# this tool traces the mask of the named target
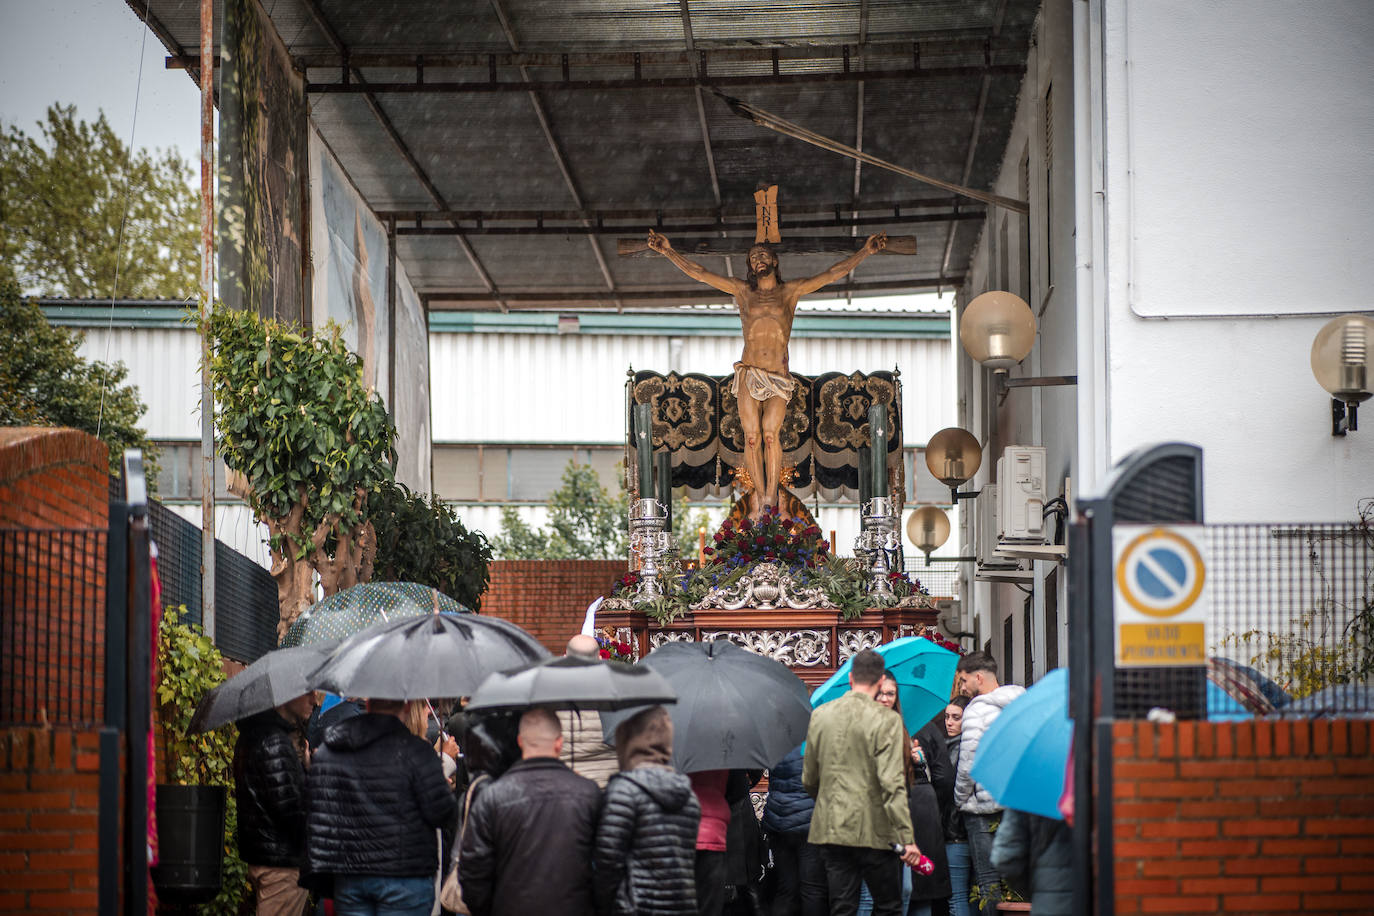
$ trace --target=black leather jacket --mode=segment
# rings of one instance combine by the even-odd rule
[[[499,778],[483,787],[473,803],[465,829],[459,867],[464,900],[474,916],[524,916],[528,914],[561,914],[565,916],[594,916],[592,853],[602,793],[594,782],[573,772],[556,758],[535,758],[517,762]]]
[[[652,914],[692,916],[697,913],[695,889],[695,847],[701,811],[688,777],[666,766],[643,766],[612,776],[607,785],[597,837],[595,856],[598,908],[602,914],[645,916]]]
[[[450,827],[458,805],[443,775],[442,766],[433,748],[408,731],[395,716],[369,713],[350,718],[326,729],[324,743],[313,758],[307,781],[307,867],[312,876],[323,877],[337,874],[403,877],[435,874],[440,862],[435,830]]]
[[[249,865],[300,868],[305,846],[304,771],[293,735],[297,730],[273,708],[242,721],[233,759],[233,768],[237,814],[237,841],[241,858]]]

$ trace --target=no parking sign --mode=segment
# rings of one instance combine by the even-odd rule
[[[1206,616],[1209,604],[1202,526],[1117,525],[1113,531],[1114,561],[1114,585],[1117,664],[1124,667],[1160,665],[1179,666],[1204,665],[1206,661]]]

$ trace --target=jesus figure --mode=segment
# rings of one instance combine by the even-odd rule
[[[795,385],[788,368],[788,345],[798,299],[846,276],[866,258],[887,246],[886,232],[870,236],[860,250],[813,277],[785,282],[779,275],[777,258],[769,244],[753,245],[748,254],[748,274],[744,280],[717,275],[675,251],[666,237],[651,229],[648,239],[649,248],[663,255],[688,276],[733,296],[741,319],[745,346],[729,389],[736,396],[741,427],[745,437],[744,463],[757,491],[750,515],[759,518],[765,506],[777,508],[782,457],[779,437],[788,402]]]

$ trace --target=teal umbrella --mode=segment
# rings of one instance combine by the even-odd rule
[[[952,689],[959,655],[925,638],[913,636],[897,639],[876,648],[897,683],[902,716],[908,733],[914,733],[926,724],[947,705]],[[840,697],[849,690],[849,676],[852,665],[852,657],[812,693],[811,702],[813,708]]]
[[[1046,674],[1043,678],[1006,706],[980,738],[970,774],[1001,806],[1063,820],[1057,804],[1065,787],[1065,772],[1071,745],[1072,721],[1068,716],[1068,669],[1058,668]]]
[[[345,589],[318,602],[305,610],[292,624],[281,643],[281,647],[302,646],[325,640],[346,638],[376,623],[434,613],[469,614],[471,610],[453,599],[430,587],[411,582],[370,582]]]

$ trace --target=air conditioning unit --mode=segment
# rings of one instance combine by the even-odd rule
[[[982,581],[1022,581],[1033,577],[1033,572],[1019,560],[998,552],[999,542],[999,484],[987,484],[982,487],[976,499],[976,515],[977,527],[975,541],[976,568],[975,579]]]
[[[997,475],[999,499],[997,536],[999,541],[1014,544],[1044,544],[1046,540],[1046,529],[1044,521],[1046,452],[1044,447],[1008,446],[997,463]]]

